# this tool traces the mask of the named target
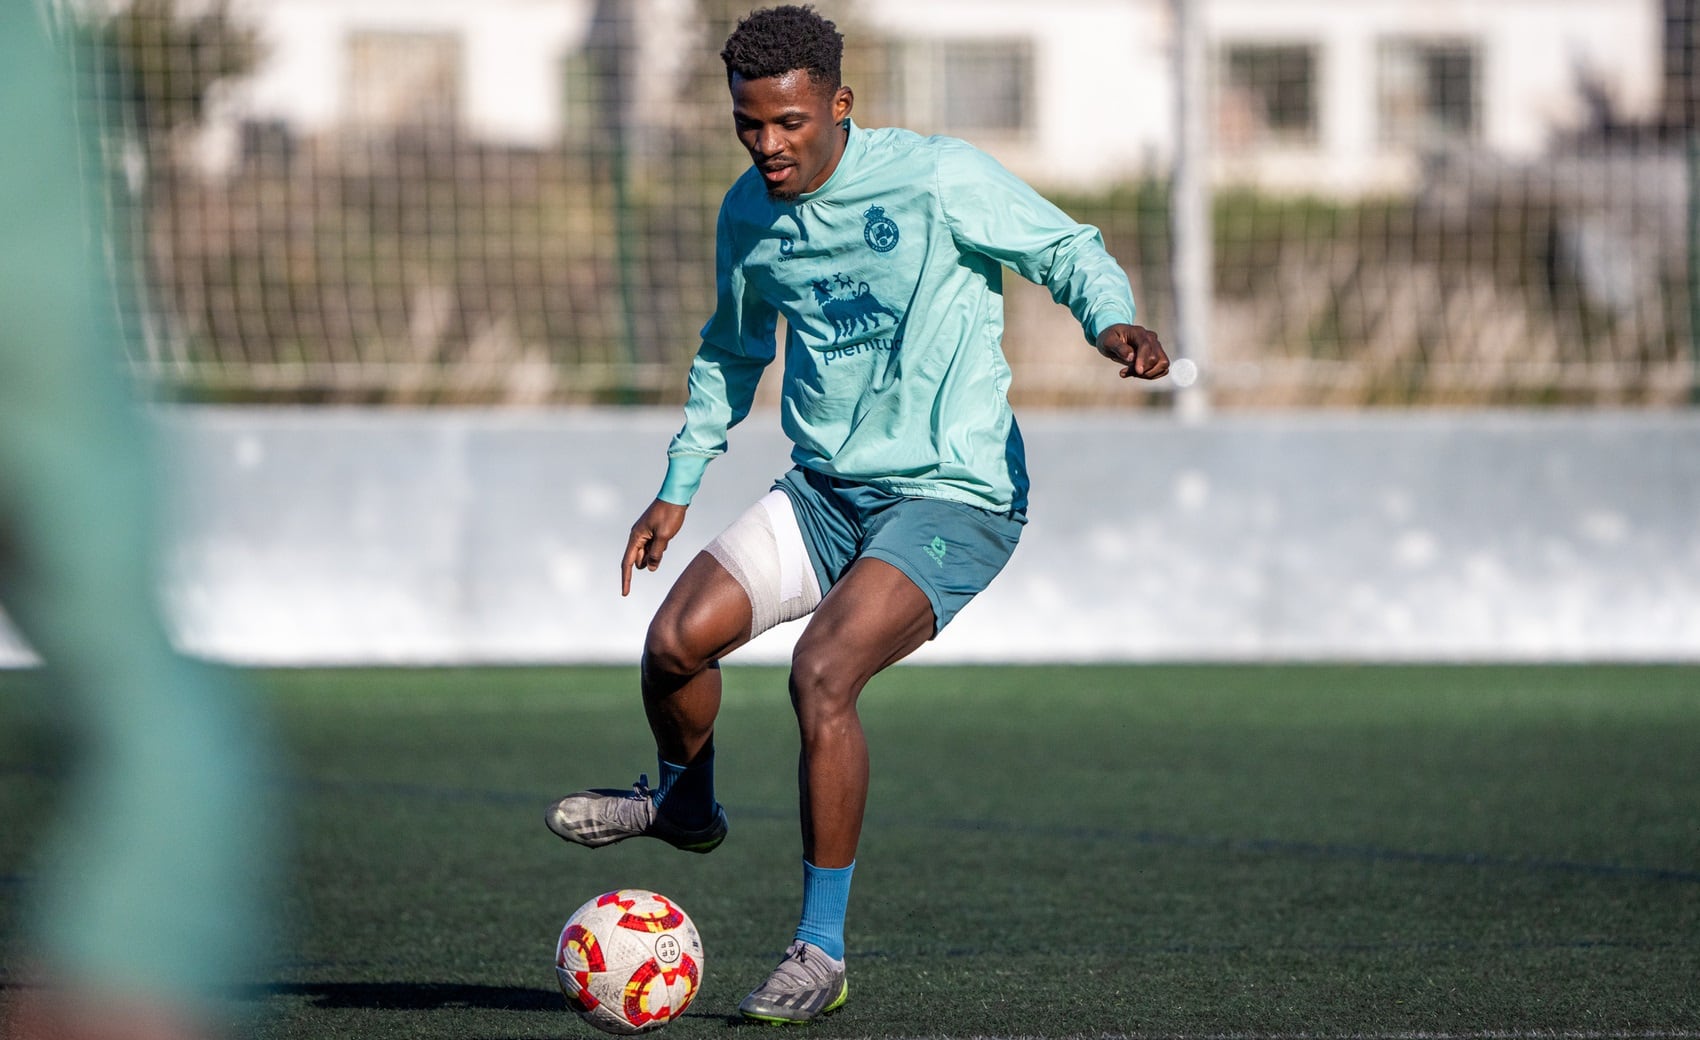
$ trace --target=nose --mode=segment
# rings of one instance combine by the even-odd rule
[[[780,154],[784,149],[784,143],[778,127],[766,126],[757,131],[754,138],[753,148],[762,158],[769,158]]]

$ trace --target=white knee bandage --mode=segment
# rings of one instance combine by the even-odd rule
[[[705,548],[744,588],[752,607],[752,638],[780,623],[806,616],[820,603],[822,592],[788,496],[775,489],[746,511]]]

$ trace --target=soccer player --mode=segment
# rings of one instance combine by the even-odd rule
[[[250,696],[231,676],[174,653],[158,611],[154,572],[152,459],[142,446],[143,429],[121,378],[114,301],[98,260],[100,222],[86,203],[66,50],[47,35],[45,5],[0,3],[0,291],[0,601],[44,663],[39,683],[64,751],[65,783],[40,869],[31,877],[29,913],[20,915],[21,945],[0,1010],[0,1035],[9,1040],[203,1040],[233,1032],[227,1000],[235,986],[248,982],[270,940],[269,887],[280,826],[265,794],[270,748]]]
[[[1127,377],[1159,379],[1169,367],[1157,335],[1137,325],[1128,279],[1092,227],[1078,224],[986,155],[960,140],[858,126],[850,119],[854,94],[841,78],[842,36],[810,7],[786,6],[756,11],[740,22],[723,47],[735,129],[753,164],[725,195],[717,228],[717,303],[692,366],[683,428],[672,440],[661,491],[631,529],[622,562],[622,594],[629,593],[633,569],[657,570],[711,459],[725,451],[728,429],[748,415],[761,372],[775,358],[777,318],[786,319],[781,417],[796,466],[684,568],[648,629],[642,658],[641,693],[658,752],[659,786],[580,791],[551,806],[546,821],[558,836],[592,848],[642,835],[705,854],[721,844],[729,825],[714,793],[714,726],[722,690],[717,661],[779,622],[810,616],[794,647],[788,690],[799,725],[803,898],[800,926],[777,968],[739,1004],[746,1018],[799,1023],[837,1009],[847,1000],[844,920],[868,787],[869,759],[856,701],[869,678],[934,638],[1009,560],[1026,520],[1028,483],[1022,441],[1006,397],[1012,375],[1001,349],[1003,267],[1043,285],[1077,317],[1089,342]]]

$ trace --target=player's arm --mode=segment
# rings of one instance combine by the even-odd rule
[[[762,372],[776,355],[777,311],[748,288],[739,263],[726,205],[722,206],[717,233],[717,303],[715,312],[702,331],[702,342],[690,369],[684,424],[669,444],[667,473],[657,497],[632,526],[622,559],[622,595],[629,595],[633,569],[657,570],[670,540],[678,533],[709,462],[726,451],[728,431],[749,414]]]
[[[1098,229],[1074,220],[986,154],[966,145],[942,152],[939,169],[939,196],[954,237],[963,248],[990,256],[1050,291],[1053,299],[1071,309],[1088,339],[1102,355],[1123,365],[1121,377],[1158,378],[1168,371],[1168,359],[1155,332],[1133,324],[1137,311],[1126,273],[1106,249]]]
[[[685,423],[669,445],[667,473],[657,497],[631,528],[622,561],[622,595],[628,595],[634,567],[656,571],[671,539],[681,530],[687,510],[710,461],[726,451],[729,430],[749,414],[761,373],[773,356],[755,357],[720,350],[705,342],[691,368]]]

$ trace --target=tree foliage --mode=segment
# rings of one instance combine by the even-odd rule
[[[108,116],[121,119],[151,141],[201,123],[214,88],[221,82],[249,74],[259,57],[256,33],[231,18],[228,0],[214,0],[186,13],[179,0],[133,0],[120,11],[88,27],[92,45],[105,61],[103,98],[113,110]]]

